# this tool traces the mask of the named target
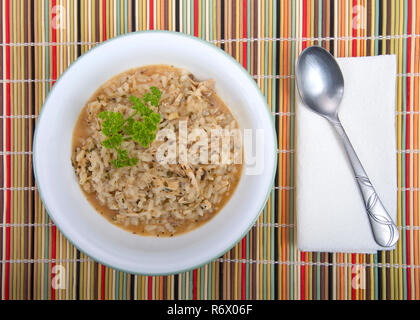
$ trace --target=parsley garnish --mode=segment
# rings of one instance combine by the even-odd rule
[[[133,140],[139,143],[146,149],[155,140],[159,122],[162,120],[160,114],[153,111],[152,106],[157,108],[162,94],[158,88],[151,86],[149,92],[143,95],[142,99],[135,96],[128,97],[133,104],[132,108],[136,111],[132,115],[125,119],[121,112],[104,111],[99,114],[99,118],[103,120],[101,133],[107,138],[101,142],[105,148],[111,149],[115,149],[117,153],[117,158],[111,161],[112,165],[117,168],[136,165],[139,159],[134,158],[129,158],[128,151],[120,148],[119,147],[123,141]],[[137,121],[133,117],[138,114],[141,116],[142,120]]]
[[[129,158],[128,156],[128,152],[127,150],[119,149],[120,148],[116,149],[117,153],[117,158],[111,161],[111,163],[114,167],[119,168],[127,166],[133,166],[137,164],[138,160],[139,159],[133,158]]]

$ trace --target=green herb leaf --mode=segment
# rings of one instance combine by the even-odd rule
[[[157,127],[154,121],[149,117],[148,117],[144,119],[144,123],[146,128],[150,131],[152,132],[156,130],[157,128]]]
[[[157,88],[155,86],[151,86],[153,87],[150,87],[150,89],[153,95],[157,97],[158,101],[161,97],[161,91]]]
[[[123,140],[123,136],[120,134],[116,134],[111,137],[103,141],[102,140],[102,144],[105,148],[109,148],[110,149],[118,147],[122,142]]]
[[[141,116],[145,116],[149,114],[151,111],[147,104],[143,102],[140,98],[134,96],[130,96],[130,100],[133,104],[132,108],[138,112]]]
[[[119,168],[127,166],[132,166],[137,164],[138,163],[138,159],[134,158],[129,158],[128,155],[128,151],[126,150],[120,149],[116,149],[117,153],[117,158],[111,161],[111,163],[114,167]]]
[[[121,112],[104,111],[99,114],[99,118],[103,120],[101,132],[107,137],[102,143],[103,146],[110,149],[115,149],[117,152],[117,158],[111,161],[112,165],[117,168],[136,165],[139,159],[128,157],[128,151],[118,148],[122,142],[132,139],[141,145],[146,149],[155,140],[159,122],[162,120],[160,114],[153,111],[148,104],[157,108],[162,94],[158,88],[151,86],[149,91],[141,99],[132,95],[128,99],[133,103],[132,107],[136,112],[126,119]],[[138,113],[143,119],[137,122],[133,117]]]
[[[153,86],[149,88],[151,92],[147,92],[143,97],[143,99],[145,103],[150,102],[151,105],[157,107],[160,99],[161,97],[161,93],[159,89]]]
[[[150,119],[156,124],[159,124],[161,120],[161,118],[160,114],[156,113],[154,113],[150,115]]]
[[[125,134],[130,136],[133,135],[134,131],[133,126],[134,125],[136,121],[132,118],[128,118],[127,120],[126,118],[126,123],[124,128],[124,132]]]
[[[123,129],[125,121],[123,116],[122,113],[118,112],[106,111],[104,111],[99,114],[99,118],[103,119],[102,126],[102,132],[105,136],[110,137],[118,133]]]

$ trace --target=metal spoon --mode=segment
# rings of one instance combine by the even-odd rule
[[[324,49],[315,45],[304,50],[301,54],[298,60],[296,70],[296,77],[298,90],[303,102],[313,111],[327,119],[333,126],[340,137],[345,149],[353,169],[355,177],[361,192],[369,219],[371,227],[375,240],[380,246],[389,247],[395,245],[399,238],[399,233],[395,224],[383,205],[377,194],[353,148],[338,117],[338,111],[344,92],[344,80],[340,68],[332,55]]]

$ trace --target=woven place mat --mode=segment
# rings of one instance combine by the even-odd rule
[[[0,199],[2,210],[0,217],[0,282],[2,299],[420,299],[419,222],[419,85],[420,1],[362,0],[347,1],[305,0],[297,1],[239,0],[227,1],[183,0],[149,0],[145,1],[109,0],[75,1],[70,0],[22,1],[4,0],[0,8],[1,65],[0,76],[0,138],[1,142]],[[57,78],[79,56],[102,41],[130,31],[164,29],[191,34],[215,44],[237,59],[252,75],[266,97],[273,115],[278,135],[279,162],[275,185],[267,205],[256,224],[242,241],[222,257],[198,269],[177,275],[152,277],[131,275],[100,265],[74,248],[62,235],[49,218],[39,198],[32,171],[32,138],[38,115],[46,96]],[[396,107],[398,159],[398,224],[401,229],[401,239],[396,250],[373,255],[351,254],[303,253],[296,249],[294,209],[295,194],[294,161],[294,123],[295,119],[294,62],[303,48],[312,44],[322,45],[337,57],[373,55],[395,53],[398,57],[398,74]]]

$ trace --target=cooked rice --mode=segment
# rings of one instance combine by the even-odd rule
[[[133,113],[129,99],[130,94],[140,97],[153,85],[161,90],[162,94],[158,109],[162,119],[158,130],[168,129],[174,130],[178,138],[179,120],[187,121],[189,135],[195,129],[200,128],[209,133],[212,129],[238,129],[238,124],[228,109],[216,95],[213,80],[198,82],[188,71],[166,66],[149,66],[128,71],[112,79],[103,85],[87,104],[79,120],[84,127],[84,133],[74,133],[72,162],[81,187],[87,194],[94,195],[101,206],[115,211],[113,221],[121,226],[130,227],[142,226],[142,233],[154,235],[173,235],[190,229],[201,221],[207,220],[216,214],[231,195],[238,182],[242,167],[242,164],[205,164],[201,163],[175,164],[161,164],[156,159],[156,151],[163,142],[157,139],[146,149],[134,141],[124,141],[121,147],[129,152],[129,156],[139,159],[138,165],[132,167],[114,168],[110,161],[117,156],[114,150],[103,147],[101,143],[105,138],[101,132],[101,120],[97,114],[105,110],[123,113],[126,118]],[[229,150],[232,160],[234,149],[242,146],[231,145]],[[193,144],[188,144],[189,151]]]

